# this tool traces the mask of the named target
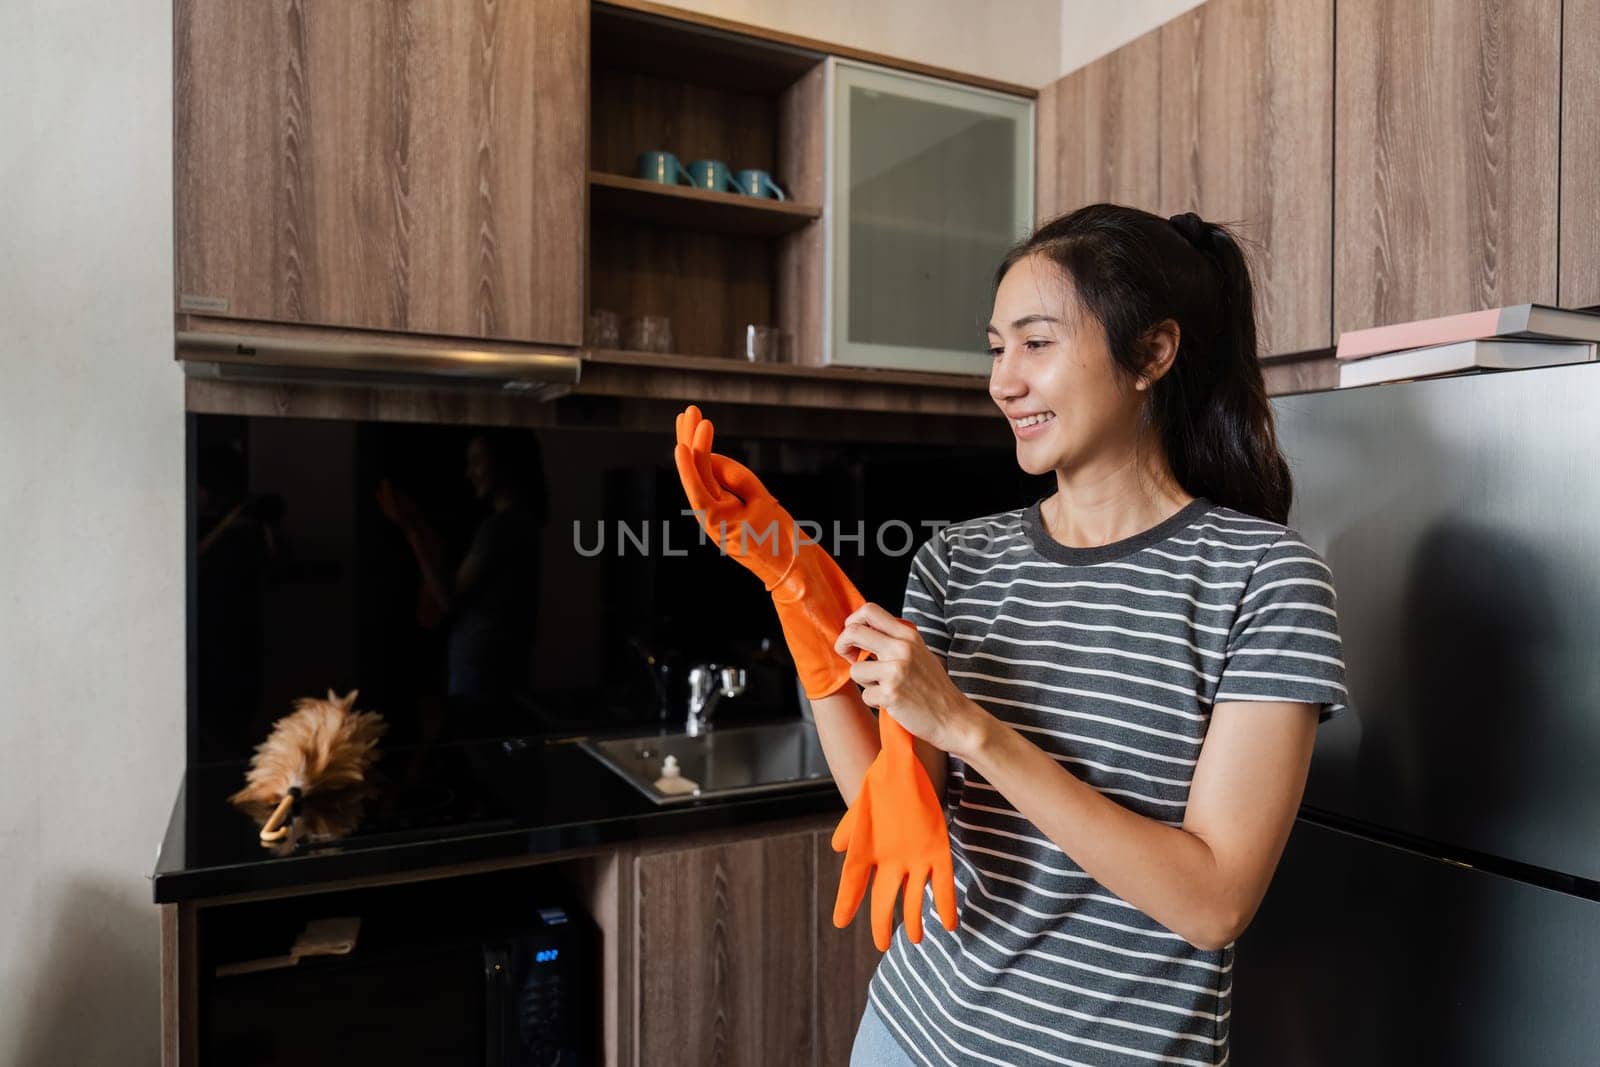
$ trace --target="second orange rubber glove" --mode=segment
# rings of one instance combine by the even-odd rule
[[[913,736],[881,707],[878,712],[880,751],[867,771],[859,794],[834,831],[831,844],[835,851],[846,853],[832,917],[836,928],[849,926],[872,879],[871,923],[874,942],[879,951],[888,951],[892,936],[895,906],[903,888],[903,917],[909,941],[919,944],[923,936],[922,909],[925,888],[931,880],[937,912],[944,928],[953,931],[958,925],[958,911],[947,825],[938,796],[915,750]],[[858,660],[870,655],[864,649]]]

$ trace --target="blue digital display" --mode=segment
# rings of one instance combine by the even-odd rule
[[[542,963],[556,960],[558,955],[558,949],[551,948],[537,951],[535,956],[536,962]]]

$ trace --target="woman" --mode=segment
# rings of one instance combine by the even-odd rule
[[[1023,470],[1054,474],[1056,491],[1029,506],[945,527],[914,555],[902,610],[914,631],[877,604],[852,604],[831,647],[854,683],[811,703],[840,790],[853,799],[876,749],[869,707],[881,707],[917,739],[917,753],[948,810],[959,925],[925,921],[916,943],[902,926],[873,976],[851,1063],[1219,1064],[1227,1061],[1234,941],[1256,911],[1284,847],[1305,786],[1316,725],[1346,710],[1332,573],[1286,525],[1292,489],[1258,367],[1251,281],[1238,246],[1226,230],[1189,214],[1168,218],[1101,203],[1050,221],[1008,253],[998,268],[990,336],[990,395],[1012,425]],[[935,885],[918,894],[924,920],[934,917]]]
[[[451,571],[444,559],[444,540],[430,525],[415,502],[384,478],[375,492],[381,511],[404,532],[423,580],[418,618],[428,628],[448,619],[447,692],[450,697],[486,709],[509,694],[525,689],[536,628],[540,581],[538,560],[547,507],[541,453],[537,435],[497,429],[477,432],[467,442],[464,473],[475,498],[487,507],[459,564]]]

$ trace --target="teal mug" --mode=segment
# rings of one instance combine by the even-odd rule
[[[730,189],[735,192],[741,191],[731,175],[726,164],[716,160],[698,160],[691,163],[688,168],[692,184],[698,189],[709,191],[725,191]]]
[[[777,200],[786,200],[786,196],[766,171],[758,169],[746,169],[737,172],[736,183],[740,192],[750,196],[767,198],[769,188]]]
[[[664,151],[647,151],[638,156],[638,176],[644,179],[668,185],[676,185],[681,179],[692,185],[696,182],[673,153]]]

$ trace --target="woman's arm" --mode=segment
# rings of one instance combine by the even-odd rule
[[[411,498],[392,484],[388,478],[382,478],[375,491],[375,497],[382,513],[402,531],[411,550],[429,596],[441,612],[448,614],[454,609],[454,593],[443,563],[443,540],[424,518],[421,511]]]
[[[847,684],[833,695],[811,701],[813,715],[824,754],[835,782],[847,805],[853,805],[868,768],[881,748],[876,718],[861,697],[860,689],[855,684]],[[942,802],[944,798],[948,771],[948,760],[945,753],[920,738],[914,738],[914,748]]]
[[[1192,781],[1183,825],[1177,828],[1129,810],[1076,777],[1037,746],[975,704],[968,711],[968,739],[951,750],[982,775],[1030,821],[1101,885],[1199,948],[1217,950],[1232,942],[1253,918],[1283,851],[1304,790],[1314,739],[1318,706],[1308,703],[1241,701],[1216,704]]]

